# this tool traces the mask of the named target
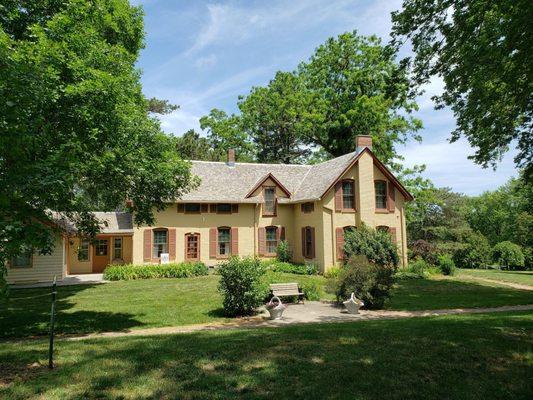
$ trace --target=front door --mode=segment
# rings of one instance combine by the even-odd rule
[[[93,258],[92,273],[99,273],[103,272],[105,268],[110,262],[109,252],[110,250],[109,241],[109,237],[104,239],[97,239],[94,244],[93,249]]]

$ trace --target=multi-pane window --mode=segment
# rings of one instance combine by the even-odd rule
[[[118,238],[114,238],[114,245],[113,250],[114,248],[114,254],[113,258],[116,259],[122,259],[123,249],[123,245],[122,247],[123,241],[121,237],[116,237]]]
[[[310,227],[306,227],[304,230],[304,245],[303,254],[305,258],[313,258],[314,256],[314,240],[313,229]]]
[[[153,258],[159,258],[162,253],[168,253],[168,232],[165,230],[154,230],[153,233]]]
[[[346,180],[342,182],[342,193],[343,209],[346,209],[351,210],[355,209],[354,188],[354,181],[350,180]]]
[[[190,233],[192,234],[187,234],[185,235],[186,239],[186,259],[189,260],[198,260],[199,258],[199,243],[200,235],[198,234]]]
[[[271,254],[276,253],[277,245],[278,245],[277,234],[277,227],[267,227],[266,230],[266,251]]]
[[[231,253],[231,241],[230,228],[218,228],[218,251],[220,256],[224,256],[232,254]]]
[[[382,226],[377,226],[376,230],[382,232],[388,233],[389,231],[389,227],[387,226],[380,225]]]
[[[387,185],[385,181],[375,181],[375,205],[376,209],[386,209],[387,207]]]
[[[89,259],[89,244],[90,246],[89,240],[85,239],[81,239],[79,247],[78,250],[78,261],[88,261]]]
[[[264,214],[267,215],[275,215],[276,213],[276,207],[275,188],[273,187],[267,187],[265,188],[264,189]]]
[[[95,254],[98,256],[106,256],[108,253],[108,240],[106,239],[99,239],[95,241]]]
[[[17,256],[12,258],[11,263],[11,267],[14,268],[29,268],[33,266],[33,260],[32,253],[34,253],[30,250],[27,250]]]
[[[187,213],[200,213],[201,211],[201,205],[198,203],[185,203],[184,207],[184,211]]]

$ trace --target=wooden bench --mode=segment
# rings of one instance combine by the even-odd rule
[[[283,297],[287,297],[298,296],[298,302],[303,301],[304,297],[304,294],[299,287],[297,283],[282,283],[278,284],[271,284],[270,289],[272,296]]]

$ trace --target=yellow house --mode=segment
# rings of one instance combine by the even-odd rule
[[[341,262],[345,230],[360,227],[363,223],[372,228],[386,230],[397,244],[403,266],[407,265],[407,248],[405,216],[405,202],[412,200],[412,196],[372,152],[372,140],[370,136],[357,136],[356,151],[316,165],[236,163],[234,151],[228,151],[228,162],[192,161],[192,172],[201,179],[199,186],[178,200],[171,202],[165,210],[156,213],[154,226],[137,226],[128,213],[95,213],[105,226],[94,243],[76,238],[63,238],[54,251],[56,260],[47,262],[55,268],[41,266],[43,256],[33,256],[32,267],[11,266],[8,270],[8,281],[53,279],[51,274],[61,271],[61,275],[100,272],[109,264],[130,262],[137,264],[161,262],[161,254],[168,254],[171,262],[200,261],[212,266],[233,255],[246,256],[275,257],[276,247],[281,240],[287,240],[292,250],[295,262],[315,263],[322,272]]]
[[[315,263],[322,272],[341,262],[345,229],[352,227],[358,228],[363,223],[370,227],[388,231],[397,243],[403,266],[407,263],[405,203],[413,198],[410,194],[372,152],[372,140],[370,136],[358,136],[355,152],[315,165],[235,163],[234,152],[230,150],[227,162],[192,161],[192,172],[202,180],[199,187],[184,196],[156,215],[155,226],[137,226],[133,228],[133,264],[158,263],[162,253],[168,253],[171,261],[200,261],[213,266],[233,254],[244,256],[274,257],[279,240],[287,240],[292,250],[295,262]]]

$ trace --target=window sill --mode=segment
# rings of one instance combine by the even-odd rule
[[[231,255],[218,255],[217,254],[216,259],[229,259]]]
[[[388,209],[375,209],[375,213],[382,214],[387,214],[389,213]]]
[[[356,213],[356,209],[342,209],[341,212],[344,213]]]

